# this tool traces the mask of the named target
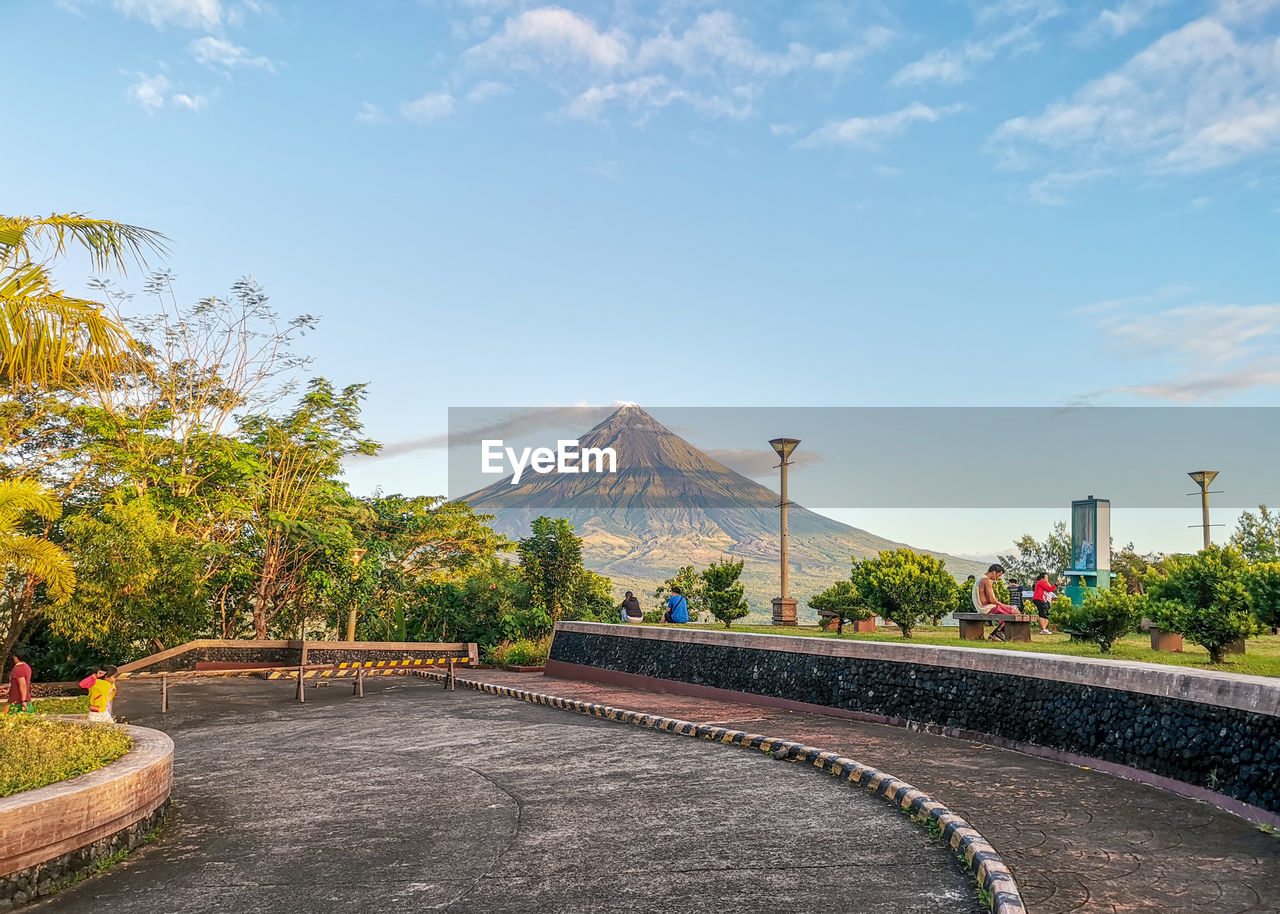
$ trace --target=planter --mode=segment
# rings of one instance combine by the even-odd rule
[[[876,621],[874,617],[866,620],[858,620],[851,623],[852,629],[855,633],[874,633],[876,630]]]
[[[1223,654],[1237,654],[1242,655],[1246,653],[1246,643],[1245,639],[1239,639],[1223,647]]]
[[[506,665],[501,668],[507,671],[524,673],[535,672],[545,672],[545,666],[530,666]]]
[[[1183,635],[1174,632],[1162,631],[1153,625],[1149,630],[1151,645],[1151,649],[1155,651],[1174,652],[1183,652]]]

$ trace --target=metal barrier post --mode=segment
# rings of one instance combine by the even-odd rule
[[[301,664],[298,668],[297,695],[297,700],[301,703],[305,703],[304,668]]]
[[[167,713],[169,708],[168,681],[167,673],[162,676],[162,713]]]

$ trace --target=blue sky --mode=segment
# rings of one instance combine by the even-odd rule
[[[650,406],[1187,404],[1274,405],[1280,379],[1280,295],[1276,290],[1280,202],[1280,0],[931,0],[927,2],[627,2],[550,5],[492,0],[290,3],[249,0],[9,0],[0,9],[10,71],[20,89],[0,95],[0,114],[21,142],[0,147],[0,199],[6,212],[80,211],[155,228],[169,236],[182,299],[224,293],[235,278],[252,272],[283,314],[316,313],[324,319],[306,344],[320,372],[340,383],[369,381],[367,430],[387,444],[444,432],[447,406],[636,402]],[[884,515],[841,518],[931,547],[978,553],[1045,525],[1046,518]],[[423,449],[351,467],[355,490],[444,491],[444,451]],[[1196,517],[1133,517],[1128,538],[1117,501],[1116,538],[1155,548],[1194,548]],[[1229,444],[1209,442],[1204,463],[1230,468]]]

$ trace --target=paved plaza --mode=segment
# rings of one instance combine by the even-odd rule
[[[978,913],[974,884],[951,853],[887,803],[804,766],[781,764],[764,755],[603,721],[413,678],[369,679],[365,699],[354,698],[346,682],[308,691],[305,705],[294,702],[292,684],[244,678],[184,682],[171,688],[171,712],[161,716],[157,682],[125,682],[118,707],[133,723],[169,732],[175,742],[175,811],[162,838],[114,868],[31,907],[31,911],[151,914],[228,911],[289,913],[322,911],[677,912],[755,909]]]

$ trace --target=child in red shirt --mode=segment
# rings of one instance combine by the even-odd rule
[[[1048,582],[1046,572],[1040,572],[1035,581],[1032,600],[1038,611],[1041,634],[1049,634],[1049,604],[1051,600],[1050,595],[1056,593],[1056,587]]]

